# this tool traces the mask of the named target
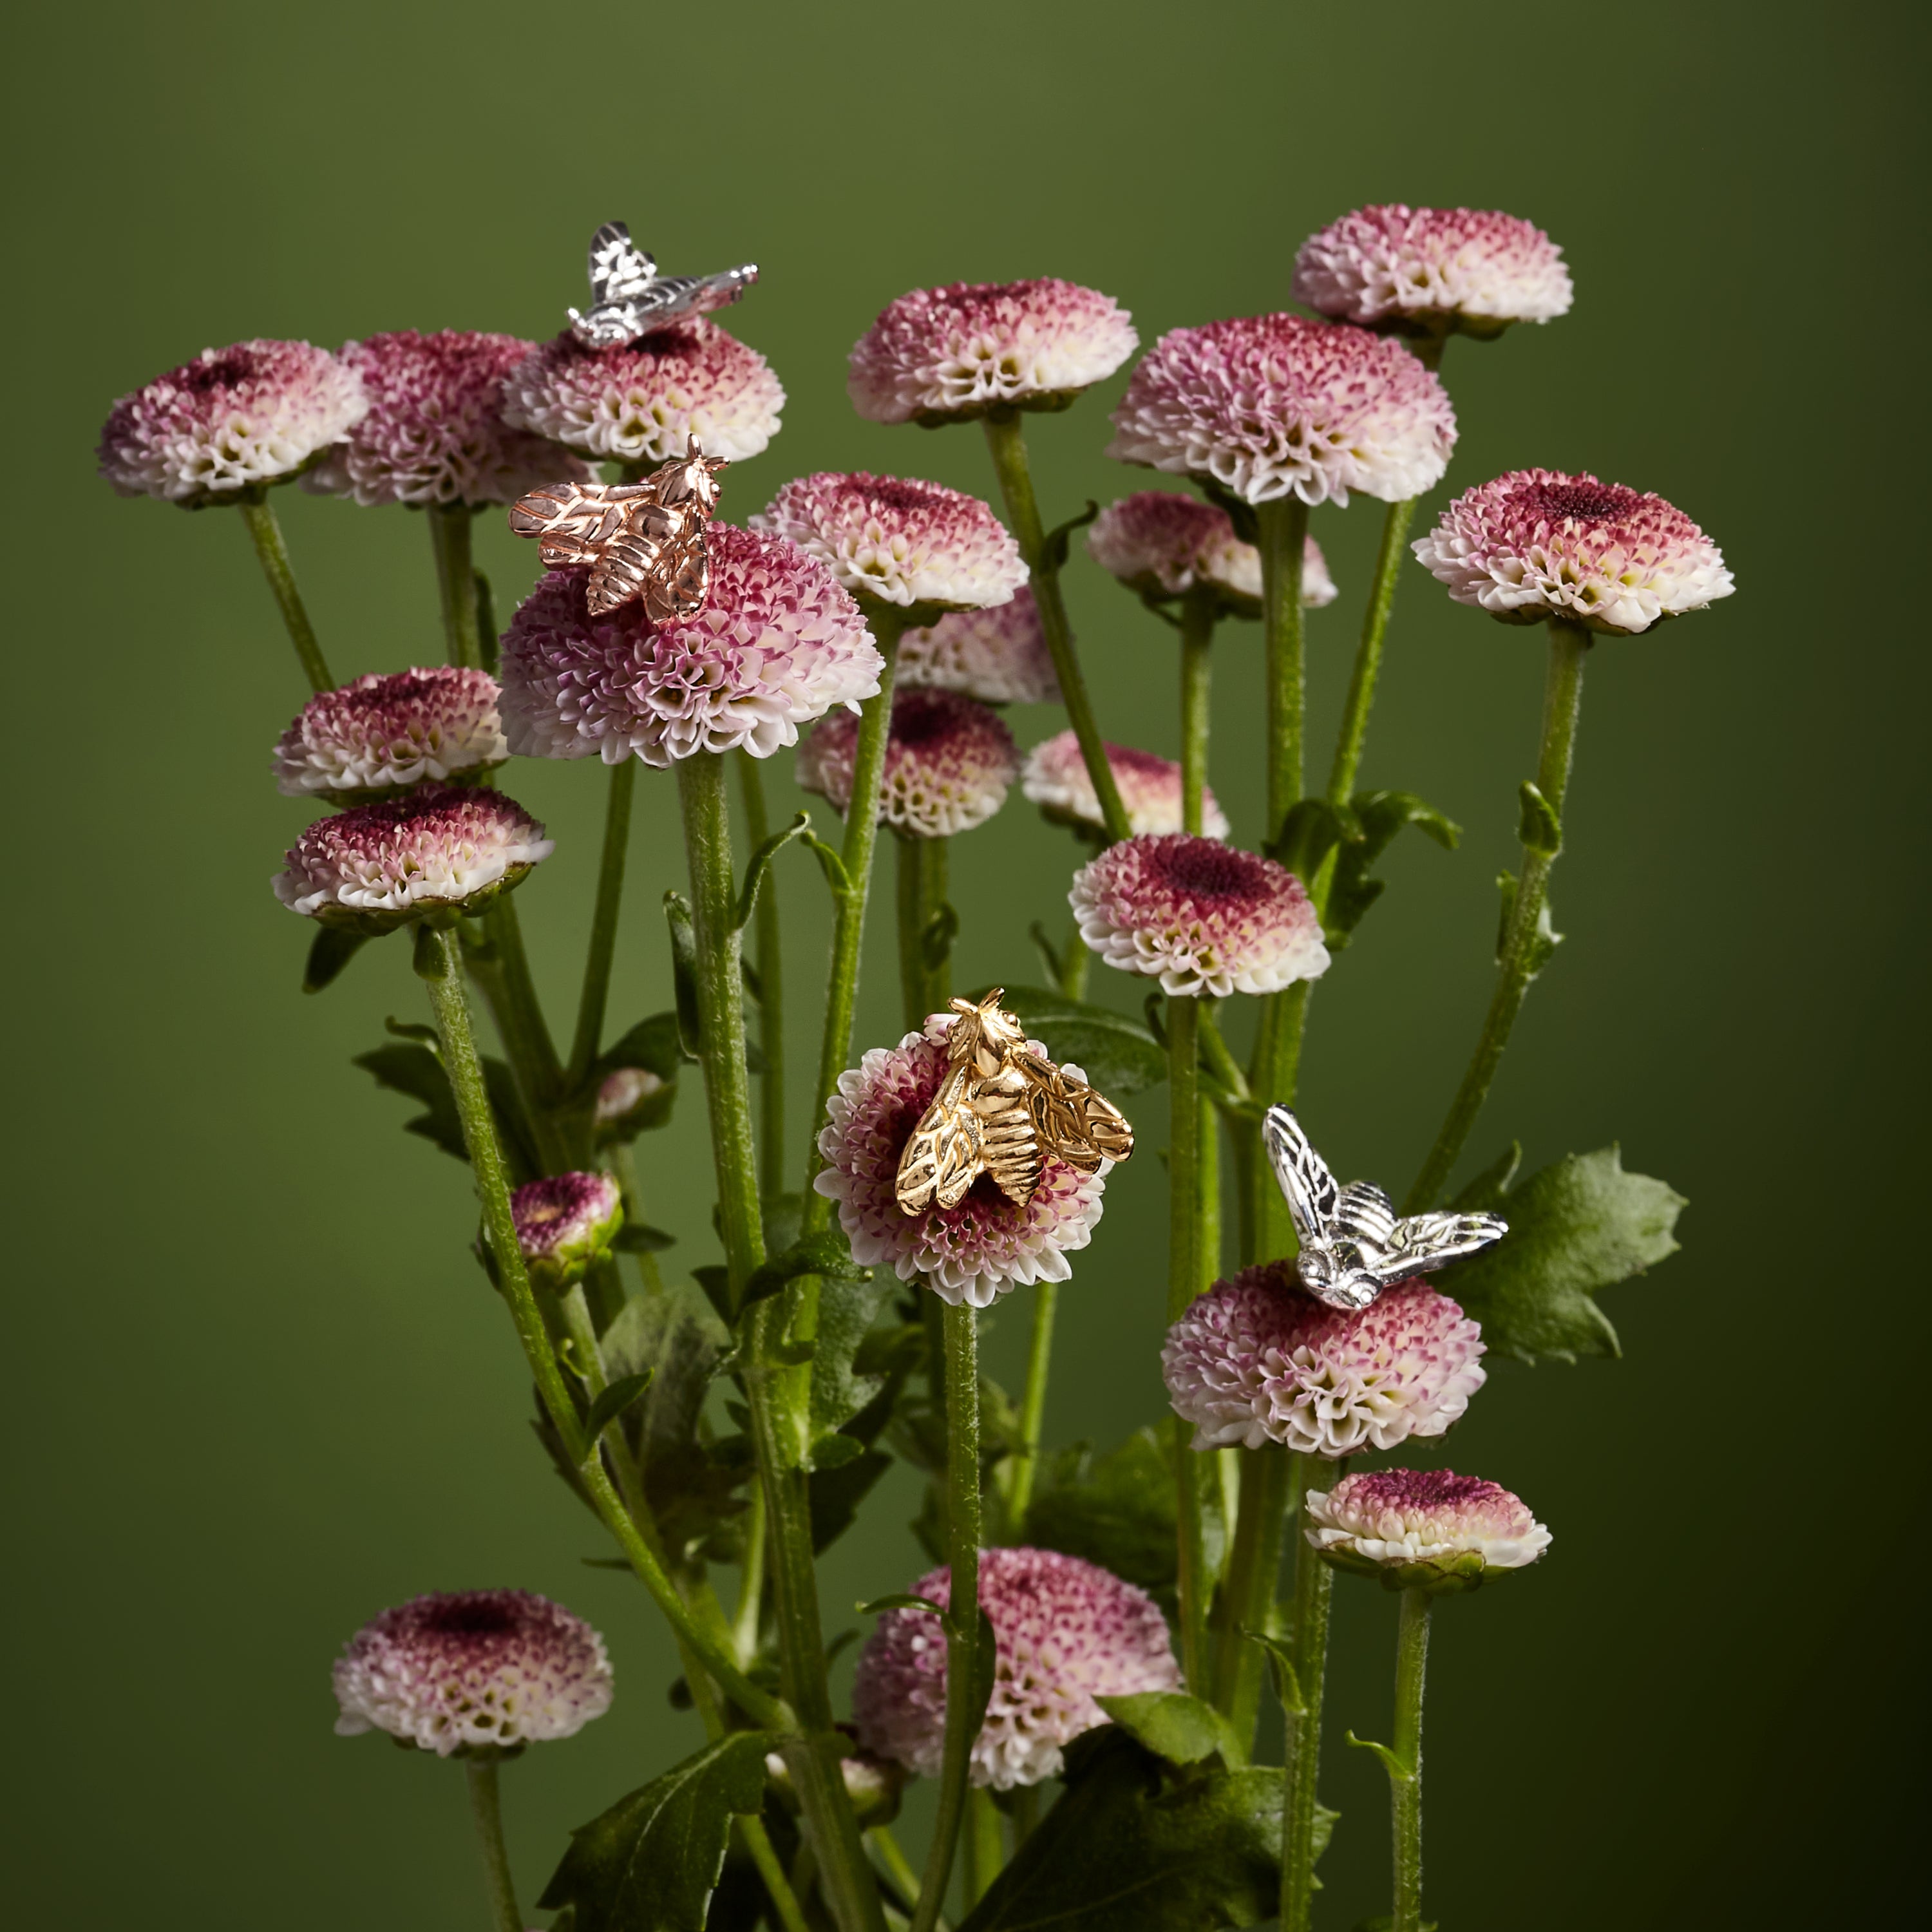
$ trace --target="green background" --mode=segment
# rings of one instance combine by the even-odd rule
[[[923,284],[1057,274],[1106,290],[1131,308],[1144,340],[1173,326],[1286,303],[1294,247],[1311,229],[1366,201],[1500,206],[1533,218],[1563,243],[1579,296],[1574,314],[1487,346],[1456,344],[1444,372],[1462,424],[1449,483],[1430,502],[1508,467],[1587,466],[1686,508],[1722,544],[1740,588],[1714,611],[1595,653],[1557,880],[1567,944],[1534,993],[1471,1163],[1520,1135],[1532,1164],[1618,1139],[1691,1202],[1685,1252],[1606,1298],[1627,1358],[1532,1371],[1501,1366],[1450,1450],[1520,1490],[1556,1533],[1539,1574],[1439,1617],[1430,1716],[1430,1915],[1453,1928],[1851,1923],[1906,1897],[1922,1604],[1907,1586],[1923,1536],[1915,1497],[1895,1502],[1925,1399],[1924,1261],[1894,1231],[1922,1195],[1922,159],[1906,105],[1923,51],[1918,10],[1876,6],[111,4],[16,22],[8,203],[10,574],[9,1773],[11,1914],[25,1923],[322,1930],[483,1922],[453,1767],[332,1735],[328,1669],[368,1616],[416,1591],[514,1583],[554,1594],[609,1634],[620,1695],[577,1740],[532,1754],[506,1775],[519,1874],[533,1897],[571,1826],[691,1745],[694,1720],[667,1709],[673,1664],[656,1616],[546,1469],[509,1329],[466,1251],[474,1213],[455,1164],[398,1132],[404,1104],[346,1064],[389,1013],[422,1018],[404,949],[369,953],[315,1000],[296,991],[307,935],[266,888],[305,812],[274,794],[268,747],[303,696],[238,520],[118,500],[92,473],[98,422],[116,395],[211,343],[412,326],[549,332],[595,222],[625,214],[670,270],[755,258],[764,278],[730,326],[772,358],[791,396],[773,448],[728,478],[727,514],[742,517],[801,470],[868,466],[991,488],[981,441],[860,423],[848,408],[842,358],[878,309]],[[1316,1006],[1304,1095],[1322,1144],[1344,1171],[1401,1182],[1419,1160],[1468,1050],[1485,996],[1499,864],[1511,862],[1516,782],[1531,769],[1540,674],[1537,639],[1454,606],[1418,567],[1406,572],[1364,779],[1421,791],[1468,827],[1454,858],[1418,839]],[[1112,1441],[1160,1408],[1158,1091],[1141,1102],[1144,1160],[1110,1192],[1108,1213],[1064,1298],[1052,1420],[1058,1438]],[[339,676],[440,654],[426,536],[420,518],[278,496],[311,608]],[[1055,924],[1072,852],[1016,799],[989,829],[958,842],[961,983],[1036,976],[1025,922]],[[520,899],[544,984],[559,1009],[574,986],[601,811],[596,765],[515,766],[513,790],[559,842]],[[1172,635],[1077,557],[1068,590],[1109,735],[1172,752]],[[646,775],[614,1020],[669,1002],[657,901],[680,878],[672,786]],[[1380,1774],[1336,1749],[1324,1793],[1344,1812],[1320,1923],[1385,1910]],[[1033,436],[1048,520],[1144,480],[1102,460],[1114,382]],[[1385,1731],[1393,1600],[1340,1591],[1331,1732]],[[1334,716],[1380,511],[1317,512],[1342,601],[1313,621],[1317,743]],[[908,1484],[882,1493],[827,1568],[833,1629],[860,1596],[902,1588],[920,1567]],[[653,1214],[686,1266],[712,1252],[698,1109],[642,1144]],[[1252,630],[1230,632],[1219,656],[1216,786],[1256,836],[1257,651]],[[796,988],[817,980],[820,897],[807,861],[787,862]],[[506,608],[536,562],[497,527],[480,541]],[[896,1036],[888,950],[864,988],[860,1033]],[[1024,1302],[1001,1310],[988,1346],[1010,1369]],[[1014,714],[1023,744],[1059,728],[1044,709]]]

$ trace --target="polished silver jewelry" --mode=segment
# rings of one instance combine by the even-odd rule
[[[599,350],[622,346],[683,316],[709,311],[735,302],[758,276],[757,265],[747,264],[707,276],[660,277],[653,257],[633,244],[626,223],[611,220],[597,229],[590,244],[588,267],[593,304],[586,314],[569,308],[572,334],[585,346]]]

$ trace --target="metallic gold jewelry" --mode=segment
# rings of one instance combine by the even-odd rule
[[[757,265],[748,264],[706,277],[659,277],[652,257],[633,244],[626,223],[612,220],[601,226],[593,236],[588,259],[593,304],[586,314],[569,308],[572,334],[586,347],[599,350],[622,346],[685,316],[709,311],[735,302],[758,276]]]
[[[1022,1207],[1032,1199],[1049,1156],[1091,1174],[1106,1161],[1124,1161],[1133,1150],[1132,1130],[1123,1115],[1076,1074],[1057,1066],[1029,1048],[1021,1022],[998,1006],[1004,990],[996,987],[979,1004],[956,998],[950,1004],[957,1016],[946,1037],[949,1067],[938,1093],[920,1120],[902,1155],[896,1183],[897,1204],[908,1215],[957,1206],[981,1173],[988,1173],[1008,1198]]]
[[[706,529],[716,510],[724,459],[706,457],[693,434],[686,457],[670,460],[636,484],[554,483],[523,496],[509,510],[512,532],[540,539],[542,560],[548,568],[586,564],[592,566],[586,600],[591,615],[601,615],[641,596],[646,615],[654,624],[691,616],[703,608],[709,589]]]

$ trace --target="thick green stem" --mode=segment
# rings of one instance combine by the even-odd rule
[[[1199,585],[1189,592],[1181,604],[1180,668],[1181,782],[1184,831],[1198,837],[1203,832],[1210,720],[1211,650],[1216,609],[1215,593],[1210,587]]]
[[[1326,1487],[1334,1478],[1315,1457],[1298,1458],[1294,1474],[1296,1516],[1294,1600],[1292,1641],[1301,1701],[1300,1709],[1288,1716],[1286,1759],[1280,1932],[1307,1932],[1314,1882],[1315,1834],[1333,1571],[1308,1543],[1306,1493],[1311,1486]]]
[[[1402,1206],[1405,1215],[1430,1208],[1448,1182],[1486,1097],[1530,982],[1539,968],[1550,878],[1560,847],[1540,838],[1524,847],[1522,868],[1501,946],[1495,988],[1474,1052],[1431,1150]],[[1573,760],[1585,660],[1591,643],[1590,633],[1580,626],[1554,620],[1550,626],[1550,640],[1536,786],[1560,825]]]
[[[1292,1106],[1298,1081],[1298,1066],[1311,982],[1303,980],[1264,1000],[1248,1076],[1251,1093],[1264,1104]],[[1258,1132],[1244,1136],[1250,1168],[1249,1189],[1254,1220],[1255,1258],[1270,1261],[1294,1252],[1295,1244],[1292,1222]]]
[[[795,1398],[795,1385],[772,1358],[786,1339],[788,1298],[766,1298],[748,1312],[742,1377],[767,1514],[768,1547],[779,1638],[782,1684],[805,1734],[783,1747],[832,1912],[844,1932],[882,1932],[883,1916],[840,1769],[840,1736],[833,1730],[814,1567],[807,1468],[808,1421]],[[690,878],[701,1054],[730,1300],[736,1307],[752,1274],[765,1259],[746,1066],[740,945],[723,758],[701,752],[679,761],[678,772]]]
[[[460,502],[449,505],[431,504],[424,509],[436,563],[448,659],[452,665],[476,668],[482,664],[477,580],[472,555],[473,512]]]
[[[535,987],[514,905],[508,894],[500,895],[487,907],[482,916],[485,947],[470,961],[472,972],[486,995],[536,1139],[537,1158],[546,1174],[567,1171],[580,1165],[579,1153],[557,1112],[563,1072]]]
[[[564,1450],[576,1465],[585,1494],[683,1644],[687,1644],[730,1699],[760,1727],[788,1730],[794,1721],[788,1706],[748,1681],[725,1646],[694,1618],[649,1540],[634,1520],[592,1446],[584,1442],[579,1415],[517,1243],[507,1172],[490,1110],[462,978],[459,948],[452,933],[418,928],[415,967],[427,986],[447,1074],[462,1126],[497,1276],[545,1411]]]
[[[897,925],[904,1024],[908,1030],[920,1030],[930,1014],[946,1011],[951,985],[950,944],[936,958],[933,955],[944,935],[936,922],[944,917],[948,893],[948,841],[902,835],[897,838]]]
[[[910,1932],[932,1932],[944,1901],[967,1803],[972,1749],[981,1721],[974,1694],[980,1637],[978,1580],[981,1525],[976,1312],[971,1306],[946,1304],[944,1308],[944,1382],[947,1417],[947,1546],[950,1586],[944,1628],[947,1640],[946,1718],[939,1796],[933,1836]]]
[[[524,1932],[525,1924],[518,1906],[502,1828],[499,1780],[499,1760],[492,1752],[467,1756],[464,1761],[471,1808],[490,1899],[494,1932]]]
[[[785,1090],[783,968],[780,907],[775,878],[768,874],[760,890],[754,920],[756,968],[759,980],[760,1046],[766,1065],[760,1077],[759,1172],[761,1190],[772,1198],[785,1190]],[[738,754],[741,794],[746,814],[748,844],[754,852],[770,836],[770,818],[763,780],[762,762],[746,749]]]
[[[1130,824],[1095,718],[1073,640],[1059,580],[1059,565],[1048,553],[1047,542],[1033,485],[1020,412],[997,410],[983,418],[987,441],[1015,536],[1030,573],[1032,589],[1064,704],[1097,797],[1110,843],[1130,836]]]
[[[566,1089],[573,1094],[584,1080],[601,1044],[620,916],[634,785],[636,760],[628,756],[610,770],[605,827],[592,926],[567,1078]]]
[[[1000,1814],[988,1790],[975,1788],[969,1794],[967,1825],[964,1837],[964,1868],[962,1874],[962,1905],[968,1912],[988,1892],[1005,1860]]]
[[[1058,1283],[1043,1280],[1036,1283],[1027,1370],[1020,1413],[1021,1447],[1012,1462],[1006,1498],[1010,1534],[1017,1538],[1024,1537],[1026,1516],[1037,1474],[1056,1316]]]
[[[1289,1512],[1290,1490],[1298,1458],[1271,1444],[1258,1449],[1240,1450],[1240,1504],[1226,1586],[1214,1701],[1230,1718],[1244,1748],[1252,1751],[1259,1711],[1264,1657],[1262,1648],[1243,1634],[1275,1634],[1276,1605],[1284,1536]]]
[[[1211,1100],[1204,1094],[1200,1099],[1197,1146],[1197,1256],[1199,1268],[1199,1292],[1206,1292],[1220,1276],[1222,1237],[1220,1148],[1216,1112]]]
[[[767,1892],[782,1932],[812,1932],[811,1924],[778,1858],[761,1818],[745,1814],[735,1819],[736,1827]]]
[[[1302,794],[1304,694],[1303,571],[1308,509],[1299,496],[1292,495],[1255,506],[1263,575],[1263,622],[1266,668],[1267,844],[1277,842],[1288,814]]]
[[[1361,634],[1330,774],[1327,796],[1331,805],[1346,806],[1352,796],[1375,696],[1389,616],[1401,567],[1408,555],[1406,541],[1416,502],[1409,498],[1388,504]]]
[[[1167,1316],[1170,1324],[1184,1314],[1201,1290],[1198,1196],[1200,1112],[1198,1075],[1199,1009],[1194,998],[1169,997],[1166,1006],[1170,1103],[1169,1148],[1169,1257]],[[1178,1618],[1182,1672],[1197,1693],[1207,1682],[1207,1618],[1213,1590],[1207,1571],[1201,1459],[1192,1450],[1190,1425],[1177,1415],[1172,1418],[1177,1500]]]
[[[920,1880],[889,1826],[881,1825],[870,1828],[866,1834],[867,1844],[884,1872],[910,1910],[916,1909],[920,1892]]]
[[[1411,1588],[1402,1592],[1397,1642],[1393,1757],[1400,1763],[1387,1763],[1390,1785],[1394,1880],[1391,1932],[1421,1932],[1423,1717],[1431,1599],[1424,1591]]]
[[[316,693],[334,689],[335,682],[324,658],[294,579],[285,541],[273,509],[265,497],[261,501],[242,500],[238,506],[302,668]]]

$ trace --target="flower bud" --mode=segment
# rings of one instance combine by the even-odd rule
[[[1432,1594],[1472,1592],[1498,1574],[1536,1562],[1552,1538],[1517,1497],[1492,1482],[1442,1470],[1420,1472],[1397,1468],[1346,1476],[1324,1495],[1310,1489],[1306,1498],[1309,1542],[1331,1566],[1375,1576],[1391,1591],[1420,1588]]]
[[[598,1173],[573,1172],[542,1178],[515,1190],[511,1202],[518,1245],[532,1282],[560,1293],[582,1278],[592,1266],[607,1257],[624,1218],[620,1191],[610,1176]]]

